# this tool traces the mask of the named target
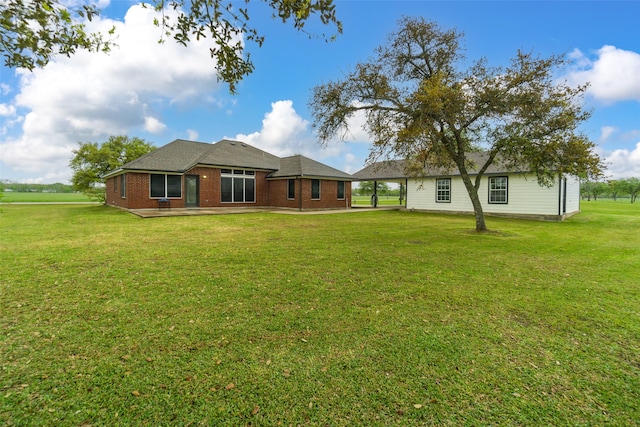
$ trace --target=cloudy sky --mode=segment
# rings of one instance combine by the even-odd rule
[[[106,31],[115,25],[118,45],[109,55],[80,52],[71,58],[61,57],[33,72],[0,67],[0,179],[36,183],[69,182],[71,172],[67,165],[78,142],[103,142],[111,135],[137,136],[160,146],[179,138],[212,143],[223,138],[239,139],[277,155],[303,154],[350,173],[362,169],[368,153],[367,135],[354,131],[354,141],[321,147],[316,142],[307,105],[313,86],[344,76],[358,61],[367,60],[395,27],[402,16],[421,16],[439,22],[443,28],[454,27],[465,33],[464,43],[468,59],[486,57],[490,65],[506,65],[519,49],[543,55],[567,54],[573,63],[560,77],[574,84],[591,82],[585,102],[593,114],[582,130],[596,143],[598,152],[609,164],[608,174],[615,178],[640,176],[640,1],[495,1],[336,1],[337,15],[344,25],[344,33],[332,43],[300,33],[272,18],[268,8],[257,2],[251,2],[252,22],[267,36],[263,48],[247,44],[257,70],[239,85],[237,95],[230,95],[226,86],[218,83],[206,41],[185,48],[170,42],[158,45],[159,29],[153,26],[153,12],[127,0],[113,1],[103,0],[103,15],[91,23],[91,28]]]

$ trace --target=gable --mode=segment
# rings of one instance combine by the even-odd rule
[[[252,169],[275,170],[280,169],[280,158],[267,152],[254,147],[243,142],[227,140],[222,140],[212,145],[209,150],[198,159],[198,165],[235,167]]]
[[[123,170],[157,171],[176,172],[183,172],[195,165],[199,158],[203,156],[213,146],[210,144],[178,139],[122,166]]]

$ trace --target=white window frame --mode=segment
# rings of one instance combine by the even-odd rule
[[[508,176],[495,176],[488,178],[488,204],[508,204]],[[504,201],[503,197],[496,197],[504,194]]]
[[[254,170],[234,169],[221,169],[221,178],[220,187],[221,191],[220,195],[221,199],[221,203],[256,203],[257,198],[256,177],[256,173]],[[223,200],[222,183],[224,179],[231,179],[232,186],[231,189],[231,201],[227,201]],[[253,201],[246,201],[246,183],[247,179],[253,181]],[[235,196],[236,194],[234,187],[237,179],[242,179],[242,200],[236,200]]]
[[[311,182],[311,200],[320,200],[321,198],[321,180],[319,179],[312,179]],[[317,197],[314,197],[313,186],[314,181],[317,181],[318,185],[318,193]]]
[[[436,178],[436,203],[451,203],[451,178]],[[440,183],[447,183],[446,188],[442,187]]]
[[[153,173],[149,173],[149,195],[151,199],[182,199],[182,188],[183,184],[181,175],[171,174]],[[152,176],[154,175],[164,176],[164,195],[160,196],[152,194]],[[180,178],[180,194],[177,196],[174,195],[170,196],[168,194],[168,176],[176,176]]]
[[[295,200],[295,179],[288,179],[287,182],[287,199],[290,200]],[[291,197],[291,185],[293,185],[293,197]]]
[[[120,197],[124,199],[126,198],[126,174],[123,174],[116,178],[117,180],[119,177],[120,183]]]
[[[345,200],[346,196],[346,182],[344,181],[337,181],[337,199],[340,200]],[[340,187],[342,184],[342,197],[340,194]]]

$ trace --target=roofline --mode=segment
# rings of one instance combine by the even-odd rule
[[[104,178],[110,178],[114,176],[117,176],[122,174],[131,172],[132,173],[147,173],[156,174],[161,173],[173,175],[183,175],[188,171],[171,171],[163,170],[141,169],[132,169],[128,168],[126,169],[120,168],[102,176]]]
[[[339,177],[333,176],[313,175],[309,175],[302,174],[298,175],[291,175],[272,177],[267,177],[267,180],[293,179],[297,178],[308,179],[334,180],[337,181],[354,181],[353,177]]]
[[[117,168],[117,169],[110,171],[102,175],[101,176],[102,179],[106,179],[111,177],[114,176],[120,175],[121,173],[125,173],[125,170],[121,168]]]
[[[453,171],[453,173],[446,173],[423,175],[409,175],[398,177],[385,177],[363,178],[354,178],[353,181],[390,181],[395,180],[418,179],[424,179],[446,177],[461,177],[462,175],[457,171]],[[511,171],[506,170],[502,171],[485,172],[481,175],[486,176],[512,175],[515,174],[533,174],[536,172],[530,171]],[[469,174],[469,176],[476,176],[478,175],[477,171]]]
[[[228,168],[245,169],[259,171],[265,171],[273,172],[279,169],[264,168],[260,168],[247,166],[233,165],[210,164],[204,163],[197,163],[187,170],[187,171],[196,167],[205,167],[222,169],[223,168],[227,169]]]
[[[416,178],[415,177],[405,176],[401,176],[397,177],[382,177],[373,179],[369,178],[358,178],[354,177],[353,181],[377,181],[398,180],[404,180],[412,178]]]

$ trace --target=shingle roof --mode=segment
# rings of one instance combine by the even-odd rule
[[[219,166],[240,167],[257,169],[276,170],[280,168],[280,158],[264,151],[242,142],[227,140],[222,140],[210,146],[212,147],[198,160],[198,164],[207,165]]]
[[[105,175],[107,177],[127,171],[150,171],[184,173],[197,165],[236,168],[246,168],[272,171],[269,177],[310,176],[351,180],[352,176],[346,173],[300,155],[281,158],[242,142],[229,140],[222,140],[213,144],[177,139]]]
[[[404,179],[413,176],[406,170],[406,161],[402,160],[384,160],[386,161],[377,162],[367,166],[352,175],[358,181],[391,180]],[[457,176],[460,174],[457,168],[453,167],[448,169],[427,166],[422,171],[422,177],[444,176],[442,175]],[[475,152],[469,153],[467,158],[473,162],[473,166],[468,168],[469,174],[475,175],[486,160],[488,154],[484,152]],[[484,173],[491,174],[513,172],[520,172],[522,171],[508,170],[501,167],[499,161],[494,161]]]
[[[402,160],[387,160],[385,161],[377,162],[369,165],[354,174],[353,175],[356,180],[381,180],[379,181],[387,180],[402,179],[406,178],[405,168],[404,166],[405,162]]]
[[[123,170],[139,170],[160,171],[183,172],[187,170],[197,163],[198,159],[203,156],[206,152],[212,148],[212,144],[178,139],[145,155],[122,166]]]
[[[269,175],[269,178],[298,177],[301,176],[311,177],[313,176],[327,178],[335,178],[343,180],[350,180],[354,179],[351,175],[301,155],[292,156],[280,159],[280,168]]]

